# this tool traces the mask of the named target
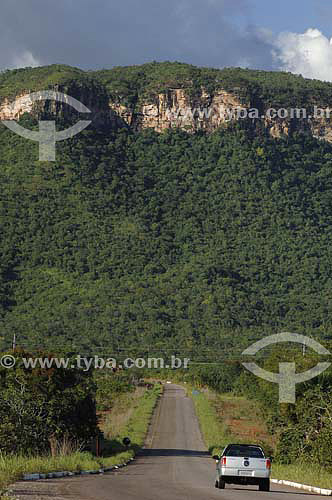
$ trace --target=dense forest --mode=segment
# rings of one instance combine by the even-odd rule
[[[135,133],[125,128],[110,131],[92,126],[74,138],[57,144],[57,162],[38,162],[38,144],[23,139],[0,125],[0,224],[1,228],[0,293],[1,342],[3,348],[9,347],[14,331],[20,345],[30,349],[39,346],[49,349],[112,353],[117,349],[152,353],[173,348],[179,352],[193,354],[195,359],[240,353],[250,340],[283,330],[295,331],[318,338],[330,338],[332,323],[332,278],[331,267],[332,145],[305,134],[297,134],[277,140],[269,138],[263,128],[252,130],[243,122],[209,135],[172,130],[159,134],[150,129]],[[0,95],[14,95],[24,88],[32,90],[61,83],[107,88],[107,92],[132,102],[151,91],[181,82],[192,92],[202,85],[241,86],[263,98],[296,103],[315,93],[316,98],[328,99],[332,92],[331,85],[286,74],[231,69],[219,70],[193,68],[189,65],[152,63],[145,66],[88,72],[60,66],[4,72],[0,76]],[[22,116],[22,125],[32,128],[39,126],[32,116]]]

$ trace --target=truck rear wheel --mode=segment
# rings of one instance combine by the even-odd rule
[[[262,479],[259,484],[259,491],[263,491],[267,492],[270,491],[270,480],[268,479]]]
[[[221,478],[220,477],[218,484],[218,488],[221,489],[225,489],[225,481]]]

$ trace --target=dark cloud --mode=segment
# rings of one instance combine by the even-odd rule
[[[271,45],[268,37],[254,26],[248,26],[244,30],[246,16],[250,10],[249,0],[55,0],[1,0],[0,41],[1,45],[0,68],[34,64],[64,63],[85,68],[97,68],[118,65],[138,64],[153,60],[177,60],[205,66],[231,66],[242,65],[250,67],[270,68],[272,64]],[[242,21],[236,23],[232,20],[235,16]]]

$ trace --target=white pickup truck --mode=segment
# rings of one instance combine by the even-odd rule
[[[226,484],[258,485],[260,491],[270,491],[271,459],[266,457],[262,448],[256,445],[234,444],[229,444],[223,451],[220,457],[216,455],[213,457],[217,462],[217,475],[215,484],[216,488],[224,489]]]

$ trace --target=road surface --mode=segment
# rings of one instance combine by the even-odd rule
[[[226,490],[219,490],[214,487],[215,477],[215,463],[208,454],[200,433],[199,427],[191,398],[186,397],[184,391],[180,386],[172,385],[165,385],[165,392],[156,411],[147,441],[147,447],[135,461],[127,467],[101,476],[89,476],[75,479],[66,485],[71,498],[90,500],[212,500],[216,499],[221,500],[303,500],[308,499],[308,493],[277,485],[271,484],[271,492],[259,492],[256,486],[243,487],[232,485],[226,485]]]

